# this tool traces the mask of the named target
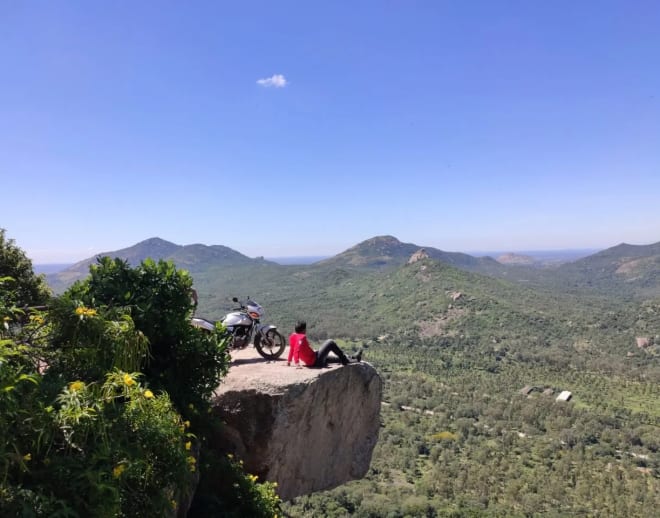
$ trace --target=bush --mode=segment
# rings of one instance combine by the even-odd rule
[[[193,518],[197,517],[201,518],[210,516],[255,517],[271,518],[281,513],[281,502],[276,493],[277,484],[268,482],[259,483],[256,475],[246,474],[243,469],[243,463],[235,458],[230,454],[217,455],[215,451],[204,451],[200,457],[205,470],[205,475],[200,481],[197,496],[190,509],[189,516]]]
[[[193,309],[191,298],[192,279],[186,271],[176,269],[171,262],[146,260],[133,269],[123,260],[103,257],[90,270],[90,277],[73,285],[60,299],[54,309],[58,316],[52,344],[61,352],[62,369],[76,374],[83,379],[96,379],[100,372],[123,366],[142,371],[152,388],[166,391],[179,410],[192,419],[191,406],[201,409],[228,370],[227,338],[220,333],[209,333],[189,325]]]
[[[50,291],[44,280],[43,276],[38,276],[34,274],[31,261],[20,248],[15,245],[14,240],[6,239],[5,230],[0,228],[0,278],[5,278],[5,282],[11,284],[11,290],[4,289],[0,295],[4,298],[3,303],[5,307],[16,306],[20,307],[46,304],[50,296]]]
[[[195,461],[190,447],[194,440],[166,394],[156,394],[138,382],[139,374],[114,371],[98,382],[72,381],[63,385],[54,398],[46,377],[40,373],[34,351],[35,344],[24,345],[25,338],[35,334],[33,328],[43,324],[34,320],[18,331],[3,329],[0,344],[0,455],[0,514],[7,516],[29,515],[36,516],[76,515],[87,516],[154,516],[169,512],[192,491]]]
[[[102,259],[91,271],[91,277],[75,285],[43,312],[17,308],[17,301],[40,301],[24,295],[31,292],[9,277],[0,278],[0,496],[0,516],[175,516],[179,507],[193,500],[193,489],[202,472],[200,458],[213,459],[213,454],[203,449],[204,431],[217,425],[203,407],[227,369],[226,337],[220,331],[208,334],[191,327],[190,278],[187,272],[177,271],[171,263],[146,261],[136,269],[119,260]],[[272,484],[256,484],[256,477],[245,474],[240,463],[224,461],[214,465],[223,475],[219,503],[226,515],[274,516],[281,505]],[[20,255],[12,244],[0,241],[0,259],[9,247],[16,258]],[[29,285],[36,277],[20,272]],[[212,460],[203,463],[211,470]]]

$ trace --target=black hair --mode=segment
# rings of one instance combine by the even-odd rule
[[[295,332],[298,333],[305,333],[306,331],[306,321],[302,320],[298,320],[295,326]]]

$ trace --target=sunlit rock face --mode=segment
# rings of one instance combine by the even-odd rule
[[[425,249],[422,248],[416,252],[412,255],[411,256],[408,261],[408,264],[412,264],[420,260],[429,258],[429,256]]]
[[[234,454],[243,460],[246,471],[259,476],[259,480],[277,481],[279,497],[285,500],[316,491],[329,489],[351,480],[362,478],[368,470],[380,425],[380,404],[382,392],[382,382],[375,369],[366,362],[343,366],[332,363],[330,368],[319,369],[287,367],[285,361],[266,362],[248,351],[241,351],[234,361],[229,373],[217,391],[213,402],[214,410],[226,424],[218,441],[223,441]]]

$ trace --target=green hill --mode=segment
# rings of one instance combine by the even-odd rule
[[[231,296],[251,296],[266,308],[265,322],[277,325],[286,336],[298,318],[306,318],[312,344],[331,336],[347,348],[364,343],[364,358],[375,366],[384,380],[383,425],[370,470],[366,478],[327,492],[302,497],[286,507],[287,516],[494,516],[651,516],[660,501],[660,296],[654,296],[658,285],[657,246],[639,247],[621,245],[557,269],[499,265],[492,271],[487,263],[463,254],[448,255],[444,252],[403,243],[389,236],[365,241],[331,259],[308,265],[282,265],[243,256],[224,247],[184,246],[158,241],[149,253],[161,248],[180,266],[190,269],[200,298],[199,315],[218,319],[232,307]],[[573,394],[570,402],[555,401],[562,390]],[[637,337],[646,337],[645,346],[638,346]]]
[[[266,308],[266,320],[287,332],[299,317],[309,320],[311,335],[317,338],[340,337],[351,339],[408,334],[428,339],[459,339],[466,343],[499,344],[498,349],[554,346],[552,355],[569,354],[576,348],[606,350],[623,355],[635,341],[635,336],[656,335],[658,315],[640,302],[626,302],[629,291],[611,289],[613,278],[622,283],[658,280],[657,245],[642,247],[618,246],[556,269],[540,271],[541,277],[532,277],[539,269],[498,265],[495,276],[468,271],[471,267],[480,270],[496,261],[426,248],[421,255],[418,245],[403,243],[390,236],[381,236],[363,242],[332,258],[310,265],[281,265],[261,259],[252,259],[224,246],[178,245],[156,238],[141,242],[132,247],[107,254],[135,263],[147,257],[171,259],[180,267],[191,270],[200,299],[198,314],[217,320],[234,306],[230,298],[251,296]],[[90,258],[57,275],[54,286],[64,286],[86,275],[95,258]],[[634,278],[620,271],[643,272],[642,277]],[[418,261],[409,263],[412,254],[417,254]],[[608,289],[593,289],[603,285]]]
[[[660,242],[649,245],[636,245],[622,244],[615,246],[573,262],[563,264],[554,269],[537,270],[511,269],[508,276],[513,279],[523,279],[533,285],[567,291],[577,294],[593,294],[621,299],[644,299],[660,297]]]
[[[459,344],[463,347],[476,348],[493,357],[518,354],[528,357],[541,356],[558,364],[582,361],[592,364],[608,361],[618,368],[628,352],[636,353],[635,336],[654,336],[660,328],[660,305],[656,302],[623,302],[601,297],[532,287],[458,269],[429,258],[386,271],[312,266],[246,265],[229,268],[216,267],[194,275],[200,298],[198,314],[217,320],[232,307],[231,297],[250,295],[265,307],[267,323],[277,324],[286,335],[298,318],[307,319],[309,336],[317,340],[331,337],[349,340],[368,339],[378,343],[381,339]]]
[[[91,265],[95,264],[98,257],[106,256],[123,259],[132,265],[136,265],[148,257],[157,260],[172,260],[178,267],[186,269],[192,272],[202,271],[213,266],[233,266],[269,263],[263,259],[252,259],[230,248],[219,245],[206,246],[202,244],[178,245],[154,236],[125,249],[109,252],[104,252],[79,262],[62,271],[47,277],[49,285],[57,292],[61,292],[74,282],[87,276]]]
[[[362,242],[335,256],[316,263],[317,266],[328,267],[340,267],[375,268],[384,269],[396,267],[407,263],[413,255],[422,250],[424,255],[442,262],[462,269],[484,273],[494,273],[503,270],[503,266],[490,257],[474,257],[467,254],[455,252],[447,252],[430,247],[423,247],[416,244],[401,242],[393,236],[378,236]]]

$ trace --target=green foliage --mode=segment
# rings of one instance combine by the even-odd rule
[[[215,319],[231,308],[230,296],[252,295],[269,311],[268,320],[287,331],[299,317],[308,320],[310,338],[369,339],[365,357],[375,365],[386,383],[382,430],[368,477],[335,490],[299,498],[284,510],[292,516],[536,516],[647,516],[660,505],[659,427],[660,423],[660,305],[656,248],[622,246],[574,266],[558,269],[511,268],[492,270],[500,279],[466,272],[436,261],[424,260],[397,268],[379,268],[379,262],[404,259],[376,243],[355,261],[291,267],[262,262],[198,269],[195,274],[202,314]],[[202,448],[202,468],[215,475],[201,480],[203,499],[196,500],[194,510],[212,509],[229,515],[228,502],[238,504],[249,491],[242,489],[217,503],[217,480],[234,480],[230,467],[212,459],[225,459],[221,453]],[[559,390],[570,390],[575,395],[570,403],[558,403],[554,399]],[[649,337],[652,345],[638,349],[635,337]],[[528,385],[539,388],[527,397],[520,395],[520,389]],[[85,307],[103,309],[89,299],[78,298]],[[190,415],[204,416],[204,408],[195,406]],[[139,328],[133,308],[128,313]]]
[[[497,370],[489,369],[488,343],[475,343],[469,350],[453,339],[442,343],[405,338],[411,345],[396,339],[370,344],[365,356],[377,368],[384,382],[383,426],[367,477],[331,491],[302,497],[284,507],[289,516],[526,516],[547,515],[566,516],[618,516],[645,517],[660,504],[660,461],[657,438],[660,434],[660,385],[637,372],[614,376],[585,371],[578,365],[557,367],[551,358],[538,357],[531,361],[503,357]],[[560,389],[574,392],[570,403],[554,401]],[[527,385],[539,388],[526,397],[520,389]],[[550,388],[553,394],[541,392]]]
[[[200,482],[198,493],[199,497],[194,501],[189,513],[190,518],[197,517],[218,516],[239,518],[246,516],[257,518],[272,518],[281,514],[281,502],[276,493],[277,484],[268,482],[258,483],[256,475],[245,474],[242,461],[235,459],[232,454],[220,455],[213,451],[202,454],[201,461],[207,474]]]
[[[147,261],[133,270],[121,261],[102,260],[92,271],[92,276],[54,301],[48,310],[26,312],[16,308],[18,288],[8,279],[0,279],[0,314],[3,318],[0,334],[0,516],[99,516],[175,516],[180,505],[191,501],[196,479],[206,477],[198,458],[214,456],[201,446],[206,442],[204,431],[218,425],[206,410],[209,395],[227,369],[226,338],[218,333],[202,333],[190,325],[189,277],[168,263]],[[227,466],[237,486],[227,486],[223,506],[228,515],[273,516],[280,505],[272,484],[259,484],[237,464]]]
[[[518,270],[532,285],[573,293],[583,296],[587,294],[597,294],[602,296],[643,300],[660,296],[660,242],[649,245],[633,245],[621,244],[573,262],[567,263],[553,269]]]
[[[46,351],[51,377],[57,372],[85,380],[96,380],[102,378],[106,372],[115,369],[130,371],[140,371],[149,359],[149,343],[147,337],[136,328],[130,314],[130,308],[101,306],[94,308],[85,306],[82,301],[73,299],[67,294],[52,301],[49,314],[49,339]]]
[[[139,376],[117,371],[109,374],[105,381],[88,383],[76,381],[65,384],[53,399],[47,380],[38,370],[32,352],[37,343],[27,346],[19,344],[39,322],[32,322],[22,331],[0,341],[0,416],[0,510],[3,516],[23,515],[42,516],[156,516],[168,513],[192,486],[191,453],[186,447],[190,439],[181,418],[172,406],[166,394],[155,394],[135,380]]]
[[[109,374],[102,386],[74,382],[65,387],[57,399],[58,408],[54,416],[63,457],[50,458],[49,472],[69,481],[67,493],[60,487],[57,494],[64,494],[66,501],[94,515],[101,513],[108,515],[154,516],[169,512],[184,495],[180,492],[192,487],[193,456],[186,445],[190,440],[182,420],[173,408],[166,394],[155,395],[136,381],[137,376],[117,371]]]
[[[0,302],[5,308],[29,306],[34,306],[46,303],[50,296],[50,291],[43,276],[36,275],[32,269],[32,263],[21,249],[15,244],[13,239],[6,239],[5,229],[0,228],[0,279],[5,286],[0,292]],[[20,317],[21,313],[14,313],[13,317]],[[4,314],[0,317],[8,316],[6,309]]]
[[[0,279],[4,278],[4,283],[11,283],[11,290],[7,289],[0,291],[0,294],[3,298],[2,303],[5,307],[18,306],[18,307],[45,304],[50,296],[50,291],[43,276],[38,276],[34,274],[31,261],[25,254],[23,250],[16,246],[13,239],[7,239],[5,230],[0,227]]]
[[[190,405],[200,408],[218,385],[228,366],[227,341],[220,333],[208,333],[190,326],[190,318],[193,308],[190,296],[192,280],[186,271],[177,270],[171,262],[146,260],[133,269],[125,261],[104,257],[93,267],[89,278],[75,284],[63,294],[54,309],[59,316],[60,327],[54,328],[53,343],[61,352],[62,370],[73,372],[82,379],[97,378],[100,372],[116,367],[143,371],[151,387],[167,392],[180,410],[185,413]]]

